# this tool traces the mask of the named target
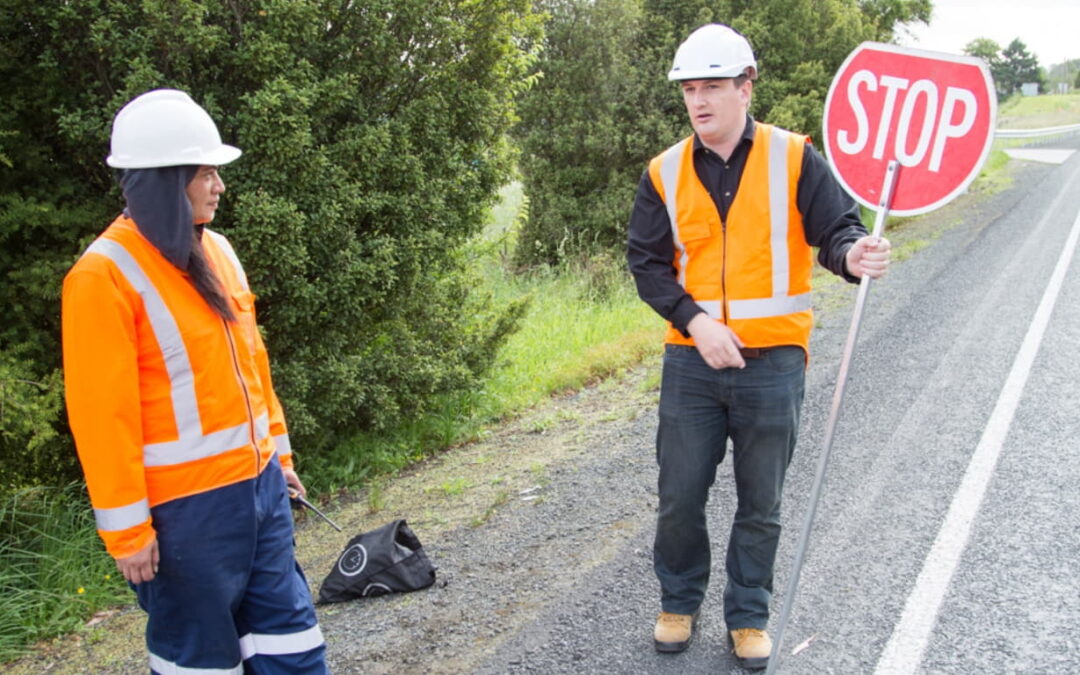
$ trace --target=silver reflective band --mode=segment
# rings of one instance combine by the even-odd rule
[[[704,310],[709,317],[717,320],[722,318],[722,302],[718,300],[697,300],[696,304]]]
[[[250,633],[240,638],[240,647],[242,659],[246,660],[256,655],[277,655],[303,653],[318,648],[324,644],[323,634],[317,624],[301,632],[279,635]]]
[[[774,317],[797,313],[811,309],[811,296],[808,292],[801,295],[751,300],[732,300],[728,302],[729,315],[731,319],[750,319]]]
[[[106,509],[94,509],[96,525],[98,530],[109,532],[121,531],[144,523],[151,515],[147,499],[144,498],[125,506]]]
[[[194,387],[194,377],[188,354],[175,319],[165,304],[163,299],[132,255],[119,243],[106,239],[97,239],[85,252],[102,255],[112,260],[128,282],[139,294],[143,301],[147,317],[162,353],[171,388],[171,398],[175,414],[176,427],[181,440],[198,440],[203,433]]]
[[[677,212],[677,197],[678,177],[683,155],[688,142],[681,141],[666,150],[661,161],[660,175],[663,188],[665,205],[668,213],[673,236],[673,242],[679,253],[678,281],[685,289],[686,281],[686,269],[688,261],[688,255],[679,235]]]
[[[248,422],[231,428],[215,432],[193,439],[183,439],[143,445],[144,466],[164,466],[178,464],[221,454],[234,449],[250,444],[250,427]]]
[[[770,135],[770,146],[768,167],[769,177],[769,206],[771,234],[770,238],[772,263],[772,294],[774,298],[786,296],[789,291],[790,264],[788,242],[788,198],[789,194],[788,171],[788,134],[773,126]]]
[[[268,413],[259,416],[255,421],[254,426],[256,440],[262,440],[270,436],[270,432],[269,425],[270,425]]]
[[[150,665],[153,671],[162,675],[242,675],[243,671],[242,663],[230,668],[193,668],[180,666],[151,653],[149,657]]]
[[[276,445],[276,454],[280,457],[289,455],[292,453],[291,449],[291,445],[288,434],[281,434],[273,437]]]
[[[250,291],[247,279],[241,264],[231,245],[225,237],[206,228],[203,233],[210,235],[218,246],[220,247],[234,267],[237,276],[244,290]]]

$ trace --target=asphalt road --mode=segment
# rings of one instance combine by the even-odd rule
[[[1074,353],[1080,341],[1080,265],[1061,255],[1072,230],[1080,228],[1080,155],[1075,154],[1063,164],[1018,163],[1011,188],[958,211],[959,223],[871,288],[826,480],[783,646],[779,673],[1080,673],[1080,414],[1080,363]],[[619,553],[587,573],[488,658],[479,672],[629,672],[695,673],[740,672],[727,647],[720,603],[726,530],[735,504],[728,461],[721,468],[709,507],[714,542],[714,581],[693,646],[680,655],[657,655],[649,647],[651,621],[659,607],[650,564],[651,527],[644,527],[625,540]],[[779,616],[817,462],[851,312],[833,312],[816,328],[802,434],[785,493],[785,532],[779,553],[773,623]],[[1075,137],[1052,147],[1080,147]],[[641,444],[652,443],[648,428]]]

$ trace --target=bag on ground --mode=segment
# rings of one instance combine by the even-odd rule
[[[358,598],[373,597],[390,593],[415,591],[431,586],[435,580],[435,568],[426,555],[419,540],[402,518],[374,530],[360,534],[351,539],[320,587],[318,603],[342,602]]]

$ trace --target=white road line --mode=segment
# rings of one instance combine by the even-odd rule
[[[985,429],[948,511],[947,515],[906,604],[900,621],[895,628],[877,664],[875,675],[914,674],[921,661],[945,594],[970,535],[972,525],[993,474],[1003,443],[1013,418],[1080,236],[1080,213],[1078,213],[1052,275]],[[1063,191],[1044,217],[1052,215],[1064,195]]]

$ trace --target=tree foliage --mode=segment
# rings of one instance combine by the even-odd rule
[[[0,416],[0,466],[22,462],[28,444],[36,443],[45,457],[72,457],[62,430],[58,304],[61,277],[87,244],[115,216],[123,202],[104,162],[112,116],[128,99],[157,86],[185,89],[217,119],[224,139],[244,149],[244,157],[222,170],[228,189],[213,226],[231,238],[247,268],[274,363],[275,382],[300,451],[325,447],[362,428],[382,427],[419,412],[440,392],[468,387],[487,366],[499,341],[512,329],[521,306],[499,307],[472,291],[456,251],[481,225],[498,187],[508,179],[513,159],[504,135],[514,118],[514,100],[524,92],[539,25],[527,0],[358,0],[336,4],[312,0],[0,0],[0,74],[6,87],[0,125],[0,296],[8,318],[0,332],[0,399],[33,412],[31,426]]]
[[[515,254],[519,264],[556,264],[570,257],[622,245],[635,189],[648,159],[690,131],[678,87],[665,79],[677,46],[694,28],[712,21],[728,23],[749,38],[759,64],[760,78],[755,85],[751,112],[756,118],[818,137],[824,101],[834,73],[852,49],[864,40],[890,41],[898,23],[929,19],[930,0],[544,0],[539,4],[547,14],[544,48],[534,70],[540,79],[524,96],[517,133],[522,149],[521,169],[530,211]]]
[[[1002,100],[1020,91],[1021,85],[1028,83],[1038,83],[1040,92],[1046,91],[1047,79],[1035,56],[1028,52],[1026,45],[1017,38],[1003,49],[999,44],[989,38],[976,38],[967,44],[964,49],[965,54],[982,58],[987,64],[994,80],[998,99]]]

